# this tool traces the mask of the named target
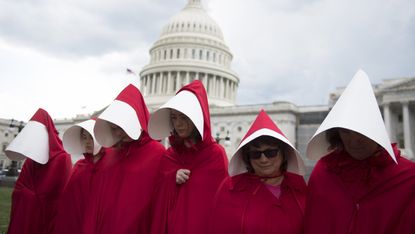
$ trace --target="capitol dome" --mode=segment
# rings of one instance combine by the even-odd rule
[[[189,0],[186,6],[178,13],[171,18],[162,31],[160,37],[154,44],[150,50],[150,63],[144,67],[140,73],[140,88],[149,107],[158,107],[174,96],[177,90],[194,80],[197,79],[202,81],[207,91],[210,105],[215,106],[230,106],[235,105],[236,94],[239,82],[237,74],[231,70],[230,66],[233,56],[224,41],[222,31],[218,25],[207,13],[203,7],[200,0]]]

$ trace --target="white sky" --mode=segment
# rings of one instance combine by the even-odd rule
[[[415,1],[409,0],[202,0],[208,12],[219,25],[234,56],[232,67],[240,78],[237,104],[270,103],[276,101],[290,101],[298,105],[327,104],[329,93],[337,87],[346,85],[358,69],[362,68],[367,72],[373,83],[378,83],[385,79],[415,76]],[[53,118],[70,118],[81,113],[88,113],[103,108],[112,101],[126,84],[137,81],[135,76],[126,74],[126,67],[138,73],[149,61],[149,49],[158,38],[162,28],[174,14],[178,13],[186,4],[186,0],[0,0],[0,118],[11,118],[27,121],[39,107],[45,108]]]

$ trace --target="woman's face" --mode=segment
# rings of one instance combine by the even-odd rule
[[[340,130],[339,128],[339,134],[343,144],[344,148],[350,155],[352,157],[358,160],[362,160],[374,155],[375,153],[378,149],[378,144],[374,141],[359,133],[346,129],[341,128]]]
[[[130,142],[134,140],[128,136],[123,129],[122,129],[118,126],[110,122],[108,122],[111,130],[111,132],[114,138],[119,139],[119,142]]]
[[[172,123],[173,127],[177,133],[179,137],[183,138],[187,138],[190,137],[195,127],[193,123],[187,116],[180,112],[173,109],[172,108],[170,115],[170,119]]]
[[[93,152],[94,146],[94,142],[92,137],[88,132],[83,129],[82,129],[80,134],[81,142],[84,147],[84,149],[85,153],[92,154]]]
[[[248,147],[248,156],[252,167],[256,175],[264,177],[270,177],[275,176],[281,173],[280,169],[283,162],[283,153],[277,145],[269,145],[261,143],[256,147],[250,144]]]

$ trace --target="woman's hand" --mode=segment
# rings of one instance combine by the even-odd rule
[[[177,169],[176,176],[176,184],[182,184],[186,182],[189,178],[190,174],[190,170],[186,169],[179,169],[178,171]]]

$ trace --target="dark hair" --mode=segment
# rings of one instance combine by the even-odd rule
[[[328,150],[341,149],[343,148],[343,144],[341,139],[340,136],[339,132],[339,128],[333,128],[328,130],[327,129],[325,137],[329,144],[329,146]]]
[[[193,124],[194,128],[188,138],[191,139],[192,139],[196,142],[198,142],[202,140],[202,136],[201,135],[198,131],[195,124],[193,122],[188,116],[180,111],[176,110],[177,109],[170,108],[170,114],[172,111],[173,110],[180,113],[185,116],[188,120],[189,121]],[[175,140],[179,142],[178,143],[181,141],[179,136],[174,128],[174,126],[172,121],[170,118],[170,125],[172,129],[172,131],[171,135],[173,135],[175,136]]]
[[[244,162],[246,165],[247,170],[251,173],[255,173],[255,172],[251,164],[249,156],[248,157],[249,146],[258,147],[262,144],[264,144],[270,146],[278,146],[281,152],[281,154],[283,158],[282,163],[280,167],[280,172],[285,172],[287,169],[287,157],[286,157],[288,149],[287,145],[283,142],[274,137],[266,135],[264,135],[257,138],[256,138],[241,148],[242,152],[242,158]]]
[[[86,129],[82,128],[81,127],[80,134],[81,139],[83,134],[84,134],[91,137],[92,139],[93,137]]]

